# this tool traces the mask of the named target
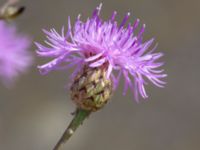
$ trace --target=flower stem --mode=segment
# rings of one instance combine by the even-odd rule
[[[66,130],[65,131],[64,133],[56,145],[53,150],[60,150],[60,149],[64,143],[68,141],[68,140],[73,134],[76,130],[83,122],[86,118],[90,115],[91,111],[81,109],[77,109],[75,113],[75,115],[73,119]]]

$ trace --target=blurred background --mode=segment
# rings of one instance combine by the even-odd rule
[[[43,42],[45,37],[41,30],[43,28],[48,29],[53,27],[59,31],[63,25],[67,25],[67,17],[70,15],[73,23],[78,14],[82,13],[82,19],[86,19],[100,2],[103,2],[103,8],[101,14],[104,19],[108,18],[115,9],[118,13],[117,19],[119,22],[128,10],[132,15],[129,22],[133,22],[136,18],[140,18],[142,23],[146,23],[147,27],[144,37],[146,40],[154,36],[159,44],[157,50],[166,53],[162,60],[166,62],[164,67],[168,75],[166,88],[160,89],[154,86],[148,86],[147,91],[149,95],[148,101],[143,100],[138,104],[134,102],[130,90],[124,98],[122,95],[122,82],[120,85],[109,104],[102,110],[90,116],[78,130],[65,146],[67,150],[142,150],[198,150],[200,147],[200,87],[200,62],[199,58],[200,54],[200,0],[122,0],[59,0],[22,0],[21,4],[27,8],[24,14],[15,20],[19,31],[31,35],[34,41]],[[21,76],[17,82],[15,87],[10,90],[6,89],[3,85],[0,85],[0,150],[51,150],[57,142],[73,117],[69,114],[75,110],[74,104],[70,101],[69,92],[64,87],[68,80],[69,73],[59,72],[53,72],[46,76],[41,76],[36,68],[37,65],[48,61],[36,58],[35,63],[27,74]],[[36,48],[33,44],[31,50],[33,53]],[[6,1],[0,0],[0,5]]]

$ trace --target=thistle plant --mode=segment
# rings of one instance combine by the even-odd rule
[[[68,19],[68,29],[66,34],[63,27],[60,35],[54,28],[49,31],[43,30],[47,37],[46,45],[42,45],[36,42],[37,49],[37,54],[42,57],[52,58],[52,61],[38,67],[42,75],[45,75],[54,70],[67,70],[72,67],[75,68],[70,77],[72,82],[70,87],[71,97],[77,108],[72,121],[55,147],[54,150],[60,149],[65,142],[72,136],[75,131],[91,113],[103,108],[108,101],[118,85],[120,78],[124,78],[125,82],[123,94],[125,95],[129,87],[137,103],[139,101],[139,97],[147,98],[148,96],[144,87],[148,81],[159,87],[164,87],[165,82],[161,80],[167,76],[163,72],[164,70],[159,68],[164,64],[162,62],[158,62],[158,59],[163,56],[163,53],[155,52],[157,46],[153,46],[154,38],[144,42],[142,39],[145,28],[144,23],[137,34],[135,31],[139,25],[140,20],[138,18],[131,26],[130,22],[126,27],[125,25],[131,13],[127,13],[121,23],[118,25],[115,19],[117,12],[114,11],[108,21],[103,21],[100,17],[100,13],[102,4],[100,4],[94,11],[91,18],[89,18],[84,22],[80,20],[81,15],[78,16],[73,27],[71,26],[70,17]]]
[[[22,73],[26,72],[28,68],[32,65],[32,62],[33,58],[31,54],[28,50],[31,44],[31,41],[29,37],[25,35],[21,34],[18,33],[16,28],[15,25],[10,25],[7,21],[16,17],[20,14],[19,11],[19,7],[12,6],[18,1],[10,0],[0,9],[0,81],[8,88],[14,85],[16,78]]]

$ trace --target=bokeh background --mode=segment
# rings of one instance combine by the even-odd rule
[[[161,89],[148,85],[147,90],[150,95],[148,101],[142,101],[138,104],[133,101],[130,91],[124,98],[122,95],[122,83],[109,104],[102,110],[92,115],[78,130],[65,146],[66,150],[164,150],[198,150],[200,147],[200,85],[200,14],[200,0],[96,0],[22,0],[21,4],[26,6],[26,12],[15,21],[20,31],[30,35],[34,41],[43,42],[45,37],[41,30],[43,28],[47,29],[54,27],[59,31],[63,25],[67,25],[67,16],[71,16],[73,22],[78,14],[82,13],[82,19],[86,19],[100,2],[103,2],[102,18],[106,19],[110,16],[113,10],[119,11],[117,19],[120,22],[125,12],[130,11],[132,15],[129,22],[133,22],[137,17],[148,26],[145,33],[145,39],[149,39],[153,36],[159,44],[158,51],[162,51],[166,54],[162,60],[166,62],[164,67],[168,75],[166,88]],[[63,133],[72,118],[70,114],[75,108],[74,104],[70,101],[69,92],[63,87],[66,85],[69,73],[59,72],[53,72],[46,76],[41,76],[35,66],[48,61],[35,58],[35,63],[27,74],[23,75],[18,81],[13,89],[9,90],[0,85],[0,150],[51,150]],[[36,47],[33,45],[31,49],[33,53]],[[0,0],[0,4],[3,4],[4,0]]]

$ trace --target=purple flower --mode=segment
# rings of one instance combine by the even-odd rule
[[[28,49],[30,45],[30,41],[28,37],[20,35],[17,35],[15,27],[9,25],[3,21],[0,21],[0,80],[8,87],[12,86],[16,78],[21,73],[25,72],[32,62],[32,58],[30,54],[27,50]]]
[[[125,25],[131,13],[127,13],[119,26],[115,20],[116,12],[113,13],[108,21],[103,21],[99,16],[102,4],[94,10],[91,18],[88,18],[86,22],[80,21],[80,14],[77,18],[73,28],[72,28],[69,17],[68,19],[68,30],[66,34],[63,27],[60,35],[54,28],[49,31],[43,30],[49,40],[44,42],[49,46],[44,46],[36,42],[38,48],[37,53],[38,55],[43,57],[52,58],[52,61],[39,67],[39,69],[42,74],[46,74],[53,70],[65,70],[76,65],[76,69],[72,75],[73,78],[76,75],[77,71],[81,69],[84,64],[88,64],[91,67],[98,67],[102,66],[107,68],[107,78],[111,78],[114,83],[114,88],[116,88],[120,77],[123,76],[125,81],[124,91],[124,95],[129,87],[134,94],[136,101],[138,101],[139,93],[144,98],[148,97],[145,90],[144,85],[146,85],[148,80],[158,87],[163,87],[165,83],[162,79],[168,75],[163,73],[164,70],[159,68],[164,64],[156,61],[163,56],[163,53],[155,52],[156,46],[151,47],[154,41],[154,38],[144,42],[142,40],[142,35],[145,30],[145,26],[144,24],[136,35],[135,30],[139,25],[139,19],[137,19],[132,26],[129,22],[126,28]]]

